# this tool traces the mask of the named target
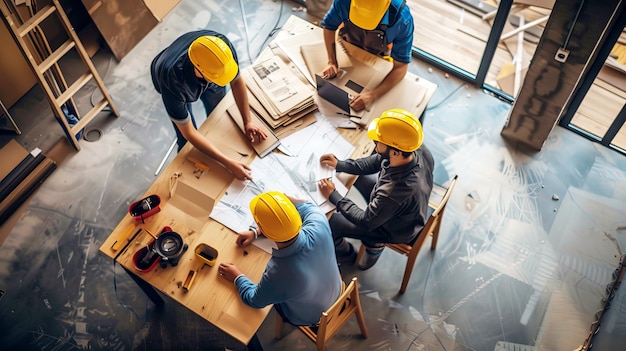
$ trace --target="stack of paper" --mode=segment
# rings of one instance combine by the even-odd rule
[[[273,129],[292,123],[317,108],[313,99],[314,91],[298,77],[299,71],[290,69],[280,57],[274,56],[265,61],[255,64],[241,71],[242,75],[245,79],[248,88],[251,93],[249,97],[251,108]]]
[[[280,145],[280,141],[276,135],[260,119],[254,110],[250,111],[250,116],[253,124],[257,126],[266,134],[267,138],[259,143],[252,143],[252,146],[260,158],[264,157],[274,149]],[[243,119],[236,104],[232,104],[227,110],[229,115],[237,125],[245,136],[245,127],[243,123]]]

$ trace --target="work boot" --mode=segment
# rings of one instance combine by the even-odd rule
[[[344,240],[341,245],[335,247],[336,257],[338,265],[352,265],[356,262],[357,254],[352,244]]]
[[[365,253],[358,264],[358,268],[361,270],[366,270],[372,267],[377,261],[380,257],[384,249],[384,244],[379,244],[380,246],[373,247],[367,246],[365,252]]]

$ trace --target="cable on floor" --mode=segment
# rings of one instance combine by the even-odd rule
[[[260,47],[259,51],[255,57],[255,59],[260,55],[268,40],[278,31],[283,27],[279,27],[280,19],[281,21],[284,5],[284,1],[280,1],[281,6],[280,7],[279,14],[275,23],[272,29],[269,34],[268,34]]]
[[[279,14],[274,25],[272,29],[261,44],[258,53],[252,58],[250,51],[250,41],[245,11],[243,1],[239,0],[241,13],[244,26],[246,44],[246,48],[250,64],[251,64],[258,58],[265,47],[267,42],[281,27],[278,26],[282,17],[283,10],[284,6],[284,1],[280,1],[280,7]]]
[[[424,110],[427,111],[429,111],[437,108],[444,103],[450,98],[459,90],[464,86],[465,86],[466,83],[461,83],[461,84],[445,97],[439,102],[433,106],[428,107]]]
[[[118,295],[116,280],[116,273],[115,269],[116,261],[114,258],[113,263],[113,275],[114,289],[116,298],[122,307],[128,310],[134,314],[137,320],[141,320],[139,316],[133,308],[128,305],[124,303]]]
[[[409,344],[407,351],[410,351],[411,348],[415,343],[420,336],[425,332],[430,329],[433,322],[431,322],[427,313],[425,316],[427,326],[414,337]],[[434,260],[434,256],[429,265],[426,275],[424,279],[424,289],[423,287],[424,292],[421,297],[422,301],[421,305],[423,310],[424,304],[424,298],[426,291],[427,285],[433,264]],[[437,336],[437,339],[444,350],[446,349],[441,341]]]

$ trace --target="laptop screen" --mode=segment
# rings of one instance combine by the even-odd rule
[[[318,95],[328,101],[335,105],[347,113],[350,113],[350,98],[348,93],[320,76],[316,74],[315,75]]]

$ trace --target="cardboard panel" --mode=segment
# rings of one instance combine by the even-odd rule
[[[121,60],[126,54],[158,24],[158,21],[142,0],[82,0],[82,1],[96,26],[117,60]]]
[[[5,146],[0,149],[0,158],[2,161],[0,164],[0,181],[6,178],[13,169],[19,165],[21,161],[25,159],[29,155],[28,151],[21,146],[16,140],[12,139]]]
[[[30,67],[12,36],[4,21],[0,23],[0,47],[3,47],[0,51],[0,76],[4,82],[0,86],[0,99],[8,109],[36,84],[36,79]]]

